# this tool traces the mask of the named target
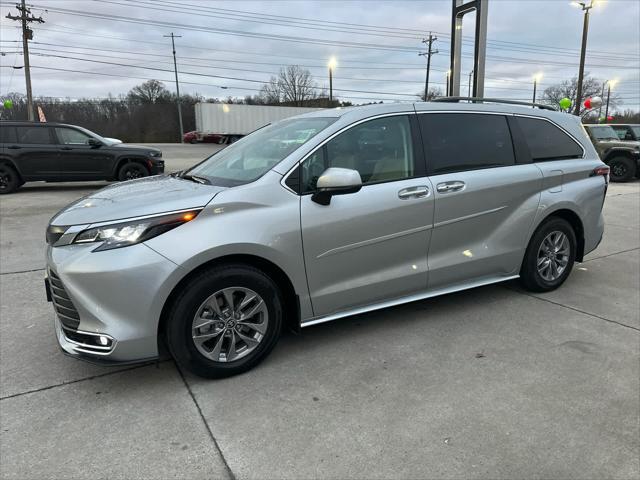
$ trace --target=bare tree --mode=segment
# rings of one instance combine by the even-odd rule
[[[129,99],[135,102],[146,104],[154,104],[161,100],[165,100],[171,95],[162,82],[155,80],[150,80],[132,88],[128,94]]]
[[[562,98],[569,98],[573,105],[576,100],[577,84],[577,78],[575,76],[570,80],[566,80],[558,84],[547,87],[544,91],[540,103],[557,106]],[[597,96],[602,96],[602,82],[586,74],[584,78],[582,89],[583,100],[590,97]],[[612,91],[610,102],[610,109],[612,109],[620,103],[619,97]],[[580,105],[580,112],[581,116],[586,110],[584,105]],[[604,97],[602,102],[606,102],[606,97]]]
[[[436,98],[444,96],[443,95],[442,91],[440,88],[434,87],[436,88],[430,88],[427,95],[426,101],[430,101]],[[423,90],[415,95],[419,98],[421,102],[425,98],[424,93],[424,89],[421,89]]]
[[[262,87],[259,93],[259,97],[261,102],[265,104],[275,104],[279,103],[282,99],[282,93],[279,82],[278,78],[272,76],[269,82]]]

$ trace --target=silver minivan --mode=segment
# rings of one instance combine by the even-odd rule
[[[598,246],[603,234],[602,208],[608,183],[608,167],[601,162],[577,117],[545,109],[497,103],[464,103],[451,101],[324,110],[290,118],[260,129],[186,171],[115,184],[80,199],[53,216],[47,231],[47,294],[55,309],[57,338],[64,353],[104,364],[139,362],[170,354],[184,368],[202,377],[224,377],[251,369],[270,353],[284,328],[295,330],[352,315],[519,277],[525,289],[541,292],[558,288],[570,274],[573,264]]]

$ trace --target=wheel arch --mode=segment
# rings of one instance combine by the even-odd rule
[[[608,151],[603,160],[607,165],[613,158],[620,157],[624,157],[629,158],[633,160],[634,158],[633,154],[631,150],[621,149],[616,149]]]
[[[208,261],[196,267],[183,276],[173,288],[167,297],[162,308],[160,315],[157,334],[159,352],[165,352],[164,337],[169,312],[175,299],[189,280],[204,270],[221,265],[240,264],[251,266],[258,269],[268,275],[281,290],[284,298],[284,327],[299,333],[301,318],[299,298],[289,277],[281,268],[271,261],[257,255],[249,254],[229,254]]]
[[[113,177],[117,179],[120,168],[126,163],[131,162],[142,164],[149,172],[151,168],[150,162],[146,158],[133,155],[125,155],[118,158],[115,163],[115,167],[112,173]]]
[[[9,158],[4,157],[0,157],[0,165],[6,165],[12,168],[17,172],[19,177],[22,182],[23,179],[23,175],[19,168],[17,166],[15,162]]]
[[[544,223],[551,217],[557,217],[566,220],[572,227],[575,233],[577,245],[576,257],[576,261],[581,262],[583,261],[585,245],[584,225],[581,218],[574,210],[565,207],[553,211],[547,214],[536,226],[533,233]]]

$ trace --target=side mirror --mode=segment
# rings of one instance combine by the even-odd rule
[[[88,146],[89,145],[93,147],[99,147],[103,145],[103,144],[100,140],[93,138],[89,138],[88,142]]]
[[[333,167],[325,170],[318,179],[316,185],[317,191],[312,195],[311,200],[321,205],[329,205],[333,195],[343,195],[358,192],[362,187],[362,181],[359,172],[355,170],[342,168]]]

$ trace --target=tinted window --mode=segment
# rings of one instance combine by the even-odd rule
[[[625,126],[612,126],[612,127],[618,136],[619,140],[634,140],[634,137],[632,132],[630,128]]]
[[[514,164],[514,153],[509,129],[506,118],[500,115],[468,114],[434,114],[419,114],[421,130],[430,171],[435,174],[467,170],[505,166]]]
[[[391,116],[365,122],[351,128],[334,138],[305,161],[303,165],[302,178],[303,191],[308,192],[314,190],[318,178],[326,168],[337,167],[357,170],[360,174],[363,184],[400,180],[414,177],[414,157],[410,123],[407,116]]]
[[[38,127],[20,126],[16,128],[18,140],[18,143],[25,144],[50,144],[52,143],[49,132],[49,128],[45,127]]]
[[[55,128],[56,134],[60,143],[64,144],[73,145],[88,145],[88,140],[92,137],[78,130],[70,128]]]
[[[16,143],[16,132],[15,127],[9,126],[0,126],[0,143]]]
[[[540,161],[552,159],[573,158],[581,158],[583,154],[582,148],[569,136],[560,129],[551,123],[547,121],[539,119],[520,117],[516,117],[519,126],[523,134],[530,151],[531,155],[533,161]]]

